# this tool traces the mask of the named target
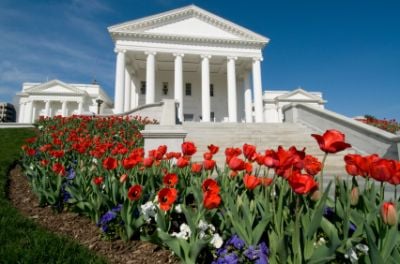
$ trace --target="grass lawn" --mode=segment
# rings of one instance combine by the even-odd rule
[[[31,220],[23,217],[10,203],[7,199],[6,192],[6,185],[9,170],[13,164],[19,157],[20,147],[24,143],[24,139],[34,136],[35,133],[33,129],[21,128],[16,129],[0,129],[0,263],[99,263],[106,263],[104,259],[98,257],[85,248],[69,239],[55,235],[38,226]]]

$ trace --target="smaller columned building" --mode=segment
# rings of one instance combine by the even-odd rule
[[[179,121],[228,122],[265,122],[263,107],[263,98],[261,74],[262,50],[269,41],[269,39],[193,5],[112,26],[108,30],[115,44],[116,60],[114,114],[123,113],[140,105],[153,103],[166,99],[173,99],[179,103],[178,114]]]
[[[65,116],[88,114],[97,114],[98,110],[98,100],[101,99],[101,113],[111,113],[112,101],[98,84],[68,84],[58,80],[54,80],[43,83],[23,83],[22,91],[16,94],[16,98],[18,110],[18,123],[32,123],[39,118],[39,116],[49,117],[58,116]]]

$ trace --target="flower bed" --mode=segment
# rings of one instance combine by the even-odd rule
[[[38,137],[29,139],[24,149],[23,163],[27,174],[42,205],[50,205],[59,210],[72,210],[88,216],[103,230],[105,239],[141,239],[168,247],[186,263],[319,263],[333,261],[340,263],[360,261],[367,263],[397,263],[400,258],[397,200],[385,203],[384,190],[386,184],[397,185],[400,181],[400,162],[380,158],[376,155],[364,156],[351,154],[346,156],[344,164],[350,178],[329,183],[326,190],[319,190],[318,186],[323,183],[323,165],[328,154],[338,152],[350,147],[343,134],[335,130],[329,130],[323,135],[312,135],[326,155],[322,162],[296,147],[263,150],[259,153],[255,146],[246,144],[241,148],[229,148],[225,150],[226,166],[219,168],[213,158],[220,148],[210,144],[202,162],[192,162],[191,157],[197,150],[193,142],[182,143],[182,152],[168,152],[167,146],[161,146],[145,154],[141,147],[140,130],[143,124],[137,120],[115,118],[103,119],[57,118],[40,121],[41,133]],[[366,179],[365,187],[359,188],[357,180],[360,176]],[[335,198],[328,197],[329,188],[335,188]],[[374,186],[376,181],[381,182],[379,187]]]
[[[364,119],[357,119],[357,120],[366,124],[371,125],[391,133],[395,133],[399,131],[400,131],[400,124],[394,119],[389,119],[391,120],[385,119],[378,119],[372,116],[368,115],[366,115]]]

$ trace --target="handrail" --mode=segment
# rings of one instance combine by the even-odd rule
[[[163,101],[159,101],[161,102],[147,104],[139,106],[126,112],[121,113],[117,114],[107,114],[97,115],[95,116],[102,117],[119,116],[126,116],[144,109],[161,106],[165,104],[164,103]]]

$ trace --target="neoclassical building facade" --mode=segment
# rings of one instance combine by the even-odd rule
[[[164,98],[174,99],[179,103],[178,116],[181,121],[195,121],[264,122],[263,99],[261,72],[262,50],[269,41],[269,39],[215,15],[196,6],[192,5],[182,8],[112,26],[108,30],[115,44],[116,63],[114,113],[122,113],[143,104],[149,104],[159,101]]]
[[[291,91],[267,91],[262,88],[261,63],[263,59],[262,50],[268,44],[269,39],[213,14],[194,5],[190,5],[159,14],[111,26],[108,30],[114,43],[116,55],[114,102],[110,99],[98,84],[68,84],[58,80],[49,81],[44,83],[24,83],[21,92],[17,93],[16,102],[19,123],[32,123],[40,116],[48,116],[99,113],[98,100],[102,101],[100,113],[105,114],[120,114],[148,104],[159,102],[164,99],[174,99],[178,104],[178,118],[181,122],[190,121],[213,122],[283,122],[282,106],[294,102],[315,105],[323,108],[325,102],[322,98],[322,94],[317,92],[307,92],[302,89]]]
[[[21,92],[17,93],[16,98],[18,110],[18,123],[32,123],[39,118],[39,116],[49,117],[58,116],[66,116],[88,114],[96,114],[98,111],[98,102],[95,102],[100,99],[102,102],[100,106],[101,113],[110,113],[110,109],[112,106],[112,101],[98,84],[68,84],[58,80],[53,80],[43,83],[24,83]]]

